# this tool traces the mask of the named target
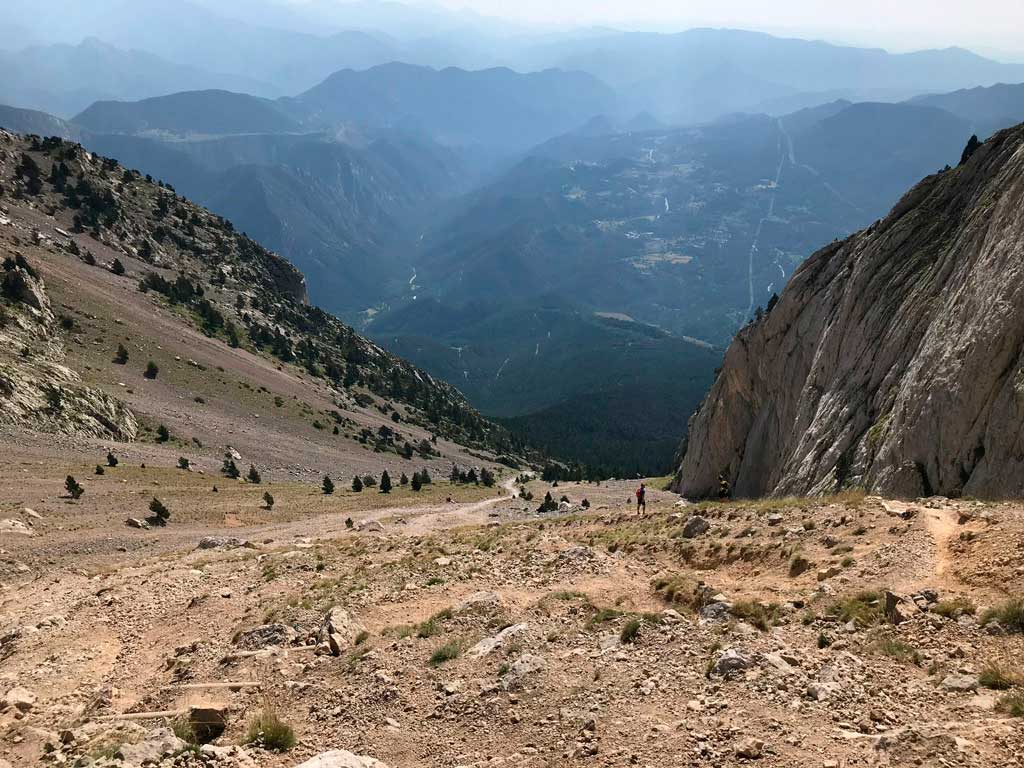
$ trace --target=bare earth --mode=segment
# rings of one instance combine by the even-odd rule
[[[172,469],[149,452],[151,470],[125,465],[92,480],[79,503],[56,498],[71,452],[23,441],[2,474],[2,517],[30,522],[33,535],[2,533],[0,692],[21,687],[36,697],[30,706],[0,712],[0,756],[14,764],[131,765],[131,743],[150,744],[161,728],[207,703],[227,713],[227,727],[213,745],[240,745],[252,718],[270,707],[294,729],[298,743],[284,754],[249,745],[240,750],[170,750],[161,764],[293,766],[325,750],[345,749],[392,766],[831,766],[905,765],[996,766],[1024,764],[1024,721],[996,708],[1009,691],[984,688],[978,675],[996,664],[1011,678],[1021,674],[1024,635],[981,622],[984,609],[1024,593],[1024,514],[1019,506],[936,499],[909,504],[872,498],[680,506],[672,494],[652,490],[647,517],[637,518],[630,505],[634,483],[550,487],[534,480],[531,504],[511,497],[517,486],[508,474],[501,489],[433,487],[423,497],[404,491],[323,496],[313,484],[278,483],[274,511],[259,511],[257,487]],[[159,490],[173,514],[167,529],[143,532],[123,527],[124,500]],[[879,594],[839,603],[861,592],[884,588],[905,598],[895,625]],[[534,508],[545,491],[571,501],[566,511],[537,515]],[[238,548],[196,549],[204,535],[233,536],[250,543]],[[333,651],[321,629],[330,608],[343,608]],[[711,527],[690,539],[682,535],[690,517],[701,516]],[[807,572],[790,576],[797,555],[810,561]],[[125,721],[120,714],[162,712]],[[478,642],[497,637],[488,653]],[[466,501],[446,503],[453,491]]]

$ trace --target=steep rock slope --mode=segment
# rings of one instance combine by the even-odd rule
[[[903,198],[888,217],[863,232],[820,250],[796,272],[779,301],[764,318],[744,328],[730,347],[718,379],[690,423],[689,441],[675,486],[684,496],[712,496],[724,478],[735,496],[819,493],[859,484],[875,492],[905,496],[927,495],[1019,496],[1024,490],[1024,443],[1020,427],[1024,413],[1024,216],[1024,125],[995,135],[959,167],[927,178]]]

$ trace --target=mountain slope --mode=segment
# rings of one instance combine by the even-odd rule
[[[505,152],[520,151],[580,125],[588,119],[615,109],[615,92],[589,74],[553,70],[523,74],[502,68],[468,71],[452,67],[438,70],[393,62],[364,71],[341,70],[293,100],[282,100],[293,109],[306,111],[323,123],[355,122],[378,128],[397,127],[424,132],[440,143],[450,145],[466,144],[488,146]]]
[[[143,347],[163,371],[141,398],[128,389],[132,405],[156,420],[168,417],[158,406],[165,387],[193,372],[177,357],[170,359],[163,347],[184,334],[196,338],[193,348],[252,368],[294,370],[294,378],[308,380],[309,394],[332,404],[312,434],[331,424],[343,428],[334,434],[349,435],[375,411],[391,432],[431,433],[470,446],[497,451],[515,447],[503,429],[484,421],[455,389],[368,342],[331,316],[305,303],[305,280],[292,265],[235,231],[231,224],[110,161],[59,139],[23,139],[5,132],[0,135],[0,183],[7,215],[0,219],[5,236],[5,297],[19,308],[18,317],[38,316],[48,334],[54,322],[32,289],[35,266],[19,262],[18,242],[34,231],[31,251],[45,274],[79,288],[61,293],[61,328],[73,335],[62,343],[70,356],[81,358],[82,333],[94,334],[97,317],[112,312],[136,312],[133,334],[124,338],[135,355],[144,326],[165,324]],[[94,342],[103,364],[86,354],[86,379],[105,368],[109,376],[125,376],[108,361],[115,352],[106,334],[121,321],[109,321]],[[19,353],[20,345],[6,344],[5,364],[24,367],[36,359]],[[16,401],[23,387],[7,384],[3,395]],[[20,379],[29,387],[32,378],[26,373]],[[83,305],[89,296],[99,305]],[[97,263],[105,257],[107,270]]]
[[[1020,382],[1024,372],[1024,291],[1021,271],[1024,264],[1024,125],[995,135],[960,167],[927,178],[904,197],[883,222],[818,252],[796,272],[777,304],[764,319],[745,328],[729,348],[721,374],[690,423],[689,440],[676,485],[685,496],[717,495],[721,475],[737,496],[821,493],[856,484],[878,493],[915,497],[925,495],[1020,496],[1023,491]]]
[[[987,87],[979,87],[942,94],[931,94],[915,98],[911,103],[939,108],[970,122],[978,135],[984,138],[999,129],[1024,120],[1024,84],[1007,84],[1002,83]]]
[[[199,134],[282,133],[299,131],[299,124],[286,115],[276,102],[244,94],[214,90],[184,92],[132,102],[102,101],[94,103],[72,119],[74,123],[96,133],[124,133],[133,134],[157,131],[180,135]]]

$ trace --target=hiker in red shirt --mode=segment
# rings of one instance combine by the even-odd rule
[[[637,514],[641,514],[641,510],[646,514],[646,488],[644,483],[641,483],[639,488],[636,490]]]

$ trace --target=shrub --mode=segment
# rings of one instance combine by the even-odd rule
[[[363,483],[361,479],[356,475],[353,479],[351,487],[353,492],[361,492],[363,489]]]
[[[154,361],[150,360],[147,364],[146,369],[144,373],[144,377],[148,379],[152,380],[157,378],[159,372],[159,368]]]
[[[996,710],[1000,712],[1011,716],[1020,718],[1024,717],[1024,691],[1014,691],[1003,696],[996,702]]]
[[[984,626],[997,621],[1006,631],[1014,633],[1024,633],[1024,599],[1015,599],[1006,602],[999,606],[988,609],[983,615],[981,621]]]
[[[165,525],[167,520],[170,518],[170,511],[158,498],[154,497],[149,504],[149,509],[153,514],[158,525]]]
[[[461,645],[456,641],[450,641],[436,648],[429,660],[429,664],[435,667],[454,659],[458,657],[461,652]]]
[[[333,482],[329,476],[325,476],[322,482],[322,490],[325,495],[330,495],[334,493],[335,487]]]
[[[351,517],[347,517],[345,521],[345,525],[347,529],[352,529],[354,526],[354,522]]]
[[[184,470],[191,470],[190,460],[185,457],[179,457],[177,465],[178,468]]]
[[[263,481],[259,472],[255,467],[254,464],[250,464],[249,470],[247,474],[247,481],[253,484],[259,484]]]
[[[72,475],[67,475],[65,482],[65,488],[73,500],[77,500],[84,494],[85,490],[83,486],[77,482],[77,481]]]
[[[920,665],[921,659],[919,652],[907,643],[891,638],[882,638],[875,646],[877,651],[882,654],[896,659],[902,662],[911,662],[916,665]]]
[[[995,690],[1006,690],[1016,686],[1024,686],[1024,674],[1018,669],[1006,666],[997,662],[990,662],[984,666],[979,675],[979,684],[984,687]]]
[[[124,275],[126,270],[122,263],[119,259],[115,258],[112,263],[110,268],[112,272],[116,275]]]
[[[375,477],[370,474],[363,476],[362,481],[363,486],[369,488],[375,487],[377,485],[377,481]]]
[[[124,365],[129,361],[129,354],[127,348],[123,344],[119,343],[114,359],[115,364]]]
[[[296,743],[296,739],[293,729],[279,717],[271,707],[265,706],[263,710],[255,717],[249,723],[244,740],[245,744],[258,744],[270,751],[285,752],[291,749]]]
[[[830,613],[836,616],[843,622],[854,622],[861,627],[871,626],[880,622],[884,616],[884,596],[882,591],[863,591],[834,602],[830,608]]]
[[[272,510],[274,506],[275,500],[273,496],[268,491],[263,494],[263,499],[267,510]]]
[[[102,475],[106,472],[105,471],[104,467],[101,465],[96,465],[95,470],[95,474],[98,475]]]
[[[107,466],[112,468],[118,466],[118,460],[112,452],[108,452],[106,459],[107,463]]]
[[[641,623],[640,619],[634,617],[627,621],[620,633],[620,642],[624,644],[631,644],[636,642],[640,633]]]
[[[161,424],[158,427],[156,432],[157,436],[157,441],[163,443],[170,441],[170,433],[168,429],[165,425]]]
[[[227,477],[233,479],[238,479],[240,476],[240,472],[232,457],[226,457],[223,462],[221,472]]]
[[[730,612],[736,617],[744,620],[761,631],[767,632],[776,621],[779,608],[774,604],[766,604],[749,600],[735,602]]]
[[[949,619],[955,619],[962,615],[974,615],[976,611],[976,606],[968,599],[959,597],[954,599],[941,601],[930,608],[931,612]]]
[[[392,489],[392,483],[389,475],[386,469],[382,474],[380,482],[380,493],[390,493]]]
[[[399,481],[401,486],[405,486],[409,484],[409,479],[407,475],[403,472],[400,477],[400,481]]]
[[[422,487],[422,483],[420,475],[418,472],[414,472],[411,482],[411,487],[414,492],[419,492]]]

